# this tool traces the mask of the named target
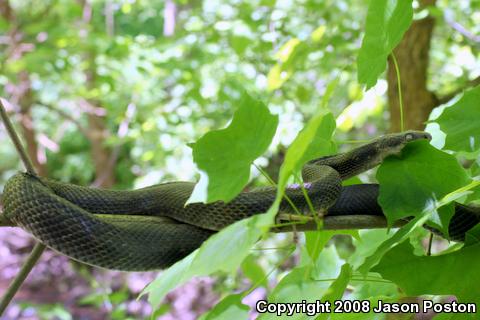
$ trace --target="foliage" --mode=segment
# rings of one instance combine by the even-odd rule
[[[201,177],[187,203],[198,202],[203,202],[207,203],[222,200],[228,202],[241,192],[249,180],[251,163],[265,152],[271,142],[278,124],[278,117],[271,114],[265,105],[244,94],[242,99],[239,103],[239,109],[234,115],[231,123],[226,129],[209,132],[192,145],[193,151],[193,158],[199,169],[205,172]]]
[[[459,100],[453,105],[445,109],[436,121],[440,126],[441,130],[446,133],[445,145],[445,149],[460,152],[475,152],[480,149],[479,142],[480,138],[480,134],[478,131],[478,126],[475,125],[469,120],[480,117],[480,106],[478,102],[480,98],[480,86],[465,92]]]
[[[454,157],[431,146],[426,142],[420,141],[409,144],[403,151],[401,157],[392,157],[386,160],[380,167],[377,173],[377,178],[381,186],[379,201],[391,226],[395,221],[403,218],[428,211],[436,210],[439,201],[448,194],[466,185],[470,182],[466,172]],[[453,213],[453,206],[446,211],[439,211],[440,215],[436,222],[444,231],[448,230],[448,224]],[[446,173],[450,179],[445,180]],[[403,190],[400,194],[399,189]]]
[[[479,262],[478,251],[479,242],[456,251],[431,257],[423,256],[424,257],[415,256],[412,252],[412,247],[409,243],[405,242],[388,251],[377,266],[371,270],[380,273],[384,279],[388,279],[395,283],[408,295],[416,296],[419,295],[454,295],[458,298],[460,302],[470,302],[479,303],[479,299],[478,294],[474,293],[469,282],[476,280],[478,276],[475,270]],[[463,281],[466,277],[469,281]]]
[[[287,146],[278,177],[276,201],[266,214],[243,220],[222,230],[189,256],[158,275],[144,290],[156,316],[176,309],[169,292],[197,276],[216,276],[215,306],[208,305],[194,314],[204,313],[203,319],[242,318],[252,315],[251,296],[280,302],[325,299],[366,299],[374,305],[380,300],[396,302],[412,294],[442,299],[437,295],[455,295],[466,302],[479,301],[475,293],[478,239],[473,232],[465,246],[434,241],[435,256],[424,255],[424,222],[445,231],[452,214],[453,200],[464,203],[480,201],[480,190],[476,184],[480,175],[479,86],[466,91],[460,99],[448,107],[433,110],[429,130],[435,141],[445,140],[444,147],[414,142],[398,157],[388,158],[375,175],[380,184],[380,202],[390,224],[407,216],[415,217],[406,225],[388,230],[308,232],[293,246],[289,235],[270,236],[268,232],[287,184],[298,179],[298,173],[305,161],[356,146],[345,142],[364,140],[387,131],[383,75],[387,59],[411,24],[428,14],[437,20],[431,55],[431,86],[443,93],[461,87],[478,68],[478,49],[443,22],[443,13],[457,17],[468,30],[479,33],[478,3],[438,1],[437,7],[419,10],[412,1],[389,0],[355,1],[176,1],[175,32],[171,36],[163,32],[169,12],[165,1],[92,1],[92,19],[85,22],[86,12],[77,1],[9,1],[15,14],[14,21],[0,20],[0,29],[6,38],[14,30],[20,30],[21,45],[7,44],[0,52],[2,93],[20,110],[22,74],[29,74],[32,118],[37,135],[39,160],[46,164],[50,177],[88,186],[96,179],[93,146],[89,133],[93,114],[101,118],[106,129],[103,144],[116,156],[114,188],[133,188],[165,181],[194,178],[195,164],[202,172],[194,200],[230,200],[246,187],[268,183],[255,168],[274,163],[277,152]],[[126,308],[134,296],[117,276],[116,282],[81,290],[91,292],[72,302],[100,310],[108,309],[112,318],[145,317]],[[0,132],[0,173],[4,181],[19,167],[13,149]],[[35,309],[38,317],[81,318],[56,304],[37,306],[29,302],[22,310]],[[332,314],[332,319],[364,319],[362,314]],[[108,4],[113,7],[114,33],[108,33]],[[107,272],[93,271],[98,278],[115,278]],[[369,182],[373,176],[363,175],[355,182]],[[38,270],[57,269],[59,261]],[[93,281],[75,280],[79,288]],[[85,273],[71,268],[61,274]],[[86,99],[95,108],[85,108]],[[54,277],[62,288],[61,276]],[[14,247],[6,244],[6,253]],[[369,314],[372,319],[384,316]],[[473,162],[469,169],[461,166]],[[193,141],[193,150],[186,146]]]
[[[412,1],[380,0],[373,0],[370,4],[366,20],[365,35],[358,56],[358,79],[360,83],[364,83],[368,89],[375,85],[379,76],[383,73],[386,67],[387,57],[398,44],[402,38],[403,35],[410,25],[412,21],[413,14]]]

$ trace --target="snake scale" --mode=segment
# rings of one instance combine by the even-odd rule
[[[241,193],[229,203],[220,201],[209,204],[195,203],[184,206],[195,185],[191,182],[171,182],[131,191],[120,191],[83,187],[42,178],[28,173],[18,173],[7,181],[4,191],[4,213],[7,218],[30,233],[41,242],[59,252],[84,263],[111,269],[130,271],[142,271],[166,268],[196,249],[210,236],[227,225],[256,214],[266,212],[275,199],[276,189],[272,187],[265,187]],[[375,184],[363,184],[342,187],[342,181],[378,165],[388,156],[398,154],[409,141],[431,138],[429,134],[421,131],[408,131],[401,133],[385,135],[348,152],[312,160],[303,167],[302,174],[307,191],[315,210],[322,210],[329,215],[354,215],[359,214],[384,215],[377,201],[379,187]],[[456,213],[450,226],[450,238],[461,240],[466,232],[480,221],[478,210],[456,203]],[[287,186],[286,194],[297,208],[305,213],[310,211],[302,190],[296,185]],[[283,200],[279,212],[295,213],[289,202]]]

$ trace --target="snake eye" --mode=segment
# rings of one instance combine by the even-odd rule
[[[414,135],[411,133],[407,133],[405,136],[405,140],[408,141],[410,141],[414,139]]]

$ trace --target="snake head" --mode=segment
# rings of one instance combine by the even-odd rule
[[[398,155],[406,144],[413,141],[425,139],[431,141],[431,136],[429,133],[421,131],[410,130],[404,132],[389,134],[377,138],[375,142],[378,150],[380,154],[382,154],[383,158],[390,155]]]

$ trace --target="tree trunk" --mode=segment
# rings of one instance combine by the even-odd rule
[[[114,170],[115,164],[112,160],[112,150],[105,145],[105,141],[109,134],[105,124],[105,116],[96,114],[93,110],[101,109],[99,106],[99,102],[89,98],[88,102],[91,110],[87,111],[88,123],[88,127],[91,145],[91,154],[95,169],[95,177],[94,186],[106,188],[113,186],[115,182],[115,177]],[[95,85],[95,67],[92,56],[88,53],[89,66],[86,72],[87,80],[87,85],[91,90]]]
[[[109,134],[105,122],[105,114],[100,115],[94,110],[101,110],[101,103],[94,99],[87,99],[85,107],[88,119],[88,129],[90,132],[89,136],[91,144],[91,155],[95,168],[95,180],[93,186],[107,188],[114,185],[115,181],[114,166],[115,168],[115,158],[110,148],[105,145],[105,141]],[[87,88],[91,90],[95,88],[96,84],[96,76],[95,51],[87,51],[83,56],[87,64],[85,72]],[[83,9],[82,21],[83,35],[85,39],[89,36],[88,25],[91,21],[93,10],[91,3],[88,1],[80,1]],[[113,25],[113,21],[110,23]]]
[[[399,45],[395,48],[394,53],[399,67],[401,79],[401,89],[403,101],[404,125],[406,130],[411,129],[421,130],[424,129],[428,116],[433,108],[438,105],[438,100],[434,93],[428,90],[427,85],[427,71],[429,63],[429,58],[430,44],[435,21],[433,17],[428,17],[413,22],[410,28],[405,34]],[[399,101],[397,75],[393,61],[390,56],[388,63],[387,79],[388,83],[388,101],[390,113],[390,131],[397,132],[401,130],[400,104]],[[430,5],[435,5],[435,0],[425,0],[420,2],[422,7]]]

